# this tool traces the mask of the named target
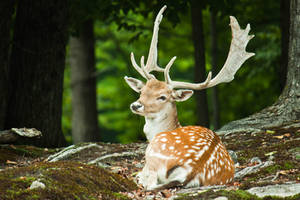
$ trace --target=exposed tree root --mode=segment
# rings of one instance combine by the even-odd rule
[[[276,103],[271,106],[266,108],[261,111],[246,118],[234,121],[227,124],[216,132],[220,135],[224,135],[242,133],[256,133],[263,132],[267,130],[281,130],[300,129],[300,96],[294,96],[295,94],[290,95],[294,97],[287,98],[283,98],[284,94],[283,94]]]

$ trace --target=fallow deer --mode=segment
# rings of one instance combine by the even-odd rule
[[[184,101],[191,97],[194,90],[200,90],[212,87],[220,83],[232,81],[236,72],[247,59],[255,54],[246,52],[246,46],[250,39],[255,36],[249,35],[250,27],[249,23],[245,30],[241,29],[237,21],[234,17],[230,16],[230,24],[232,31],[232,39],[228,56],[226,61],[223,67],[217,75],[212,80],[210,71],[206,80],[202,83],[191,83],[172,81],[169,75],[169,70],[176,58],[172,58],[164,69],[158,66],[157,61],[157,46],[159,25],[162,19],[166,5],[159,12],[155,21],[152,39],[146,64],[144,62],[144,58],[142,55],[139,67],[134,58],[133,52],[131,55],[131,61],[135,69],[147,80],[146,84],[136,78],[125,77],[125,80],[132,89],[140,94],[140,98],[135,102],[130,105],[132,112],[145,117],[144,132],[149,142],[145,155],[146,162],[142,172],[138,174],[139,181],[147,190],[151,190],[176,186],[192,187],[202,185],[212,185],[225,184],[233,180],[235,168],[233,162],[225,147],[216,133],[206,128],[198,126],[188,126],[182,127],[177,119],[176,101]],[[164,72],[165,81],[160,81],[156,79],[154,75],[149,73],[153,71]]]

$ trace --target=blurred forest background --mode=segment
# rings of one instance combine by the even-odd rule
[[[43,87],[39,96],[33,96],[26,92],[13,98],[11,93],[10,99],[1,104],[10,114],[9,107],[34,109],[42,101],[49,101],[60,108],[62,104],[61,110],[38,108],[48,113],[37,115],[30,120],[41,121],[41,128],[54,122],[44,116],[50,116],[49,112],[58,113],[53,119],[62,121],[61,127],[50,131],[52,135],[45,146],[59,146],[58,138],[61,130],[68,144],[92,140],[127,143],[146,140],[143,132],[144,118],[131,113],[129,105],[138,98],[137,94],[128,87],[123,78],[125,76],[131,76],[143,80],[133,68],[130,61],[130,52],[134,52],[136,57],[147,56],[152,34],[154,18],[163,4],[168,6],[160,26],[158,50],[159,65],[164,67],[173,56],[178,56],[171,71],[172,80],[203,81],[209,71],[218,72],[225,62],[229,49],[231,38],[231,31],[229,25],[229,15],[235,16],[243,29],[248,23],[252,24],[250,34],[255,34],[255,38],[250,42],[247,48],[248,52],[254,52],[256,55],[247,61],[238,72],[233,82],[219,85],[215,89],[199,92],[186,102],[178,103],[179,119],[183,125],[203,125],[215,130],[229,122],[252,114],[274,103],[283,89],[286,79],[289,20],[289,1],[259,0],[189,0],[142,1],[134,0],[113,1],[109,0],[83,0],[61,1],[10,1],[1,3],[2,15],[7,15],[7,23],[0,25],[10,28],[8,33],[1,32],[7,39],[10,51],[1,46],[3,52],[18,55],[18,51],[26,51],[29,55],[9,59],[7,53],[3,53],[1,59],[7,61],[15,75],[13,84],[5,88],[21,87],[22,92],[26,90],[24,78],[26,73],[31,79],[53,80],[52,85],[63,81],[63,94],[62,103],[46,96],[59,91]],[[48,63],[56,67],[50,72],[27,74],[31,64],[29,57],[33,60],[40,56],[41,66],[33,70],[44,70],[49,61],[41,55],[30,55],[54,44],[51,36],[59,38],[56,43],[61,50],[54,55],[61,59],[65,59],[63,63]],[[0,128],[25,125],[39,128],[40,124],[16,122],[25,111],[4,120],[0,118]],[[41,42],[31,45],[32,49],[20,48],[16,40],[26,41],[26,29],[35,23],[28,37]],[[39,38],[38,33],[42,26],[46,28],[51,37],[45,36]],[[17,106],[14,105],[14,98],[23,98],[31,103],[22,103]],[[34,16],[26,21],[26,14]],[[51,30],[53,21],[58,22]],[[61,138],[61,144],[66,145],[65,141]],[[17,29],[22,23],[24,27]],[[60,72],[54,71],[60,68]]]

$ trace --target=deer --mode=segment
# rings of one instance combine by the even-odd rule
[[[213,79],[210,71],[205,81],[201,83],[192,83],[176,81],[171,80],[169,73],[170,69],[176,58],[176,56],[171,59],[165,68],[161,68],[157,62],[158,53],[157,48],[159,26],[167,6],[163,6],[157,15],[155,20],[152,38],[147,60],[145,65],[144,56],[141,57],[140,66],[136,63],[133,52],[131,55],[131,61],[133,66],[140,75],[146,79],[146,83],[138,79],[125,76],[124,78],[127,84],[136,92],[140,93],[139,99],[131,104],[130,108],[133,113],[145,117],[145,124],[143,130],[149,143],[146,149],[145,156],[145,165],[142,170],[137,176],[138,182],[143,185],[145,190],[156,190],[178,186],[185,187],[192,187],[216,185],[223,185],[233,181],[235,170],[234,164],[224,145],[218,135],[210,129],[199,126],[181,126],[177,116],[176,102],[180,102],[185,101],[193,95],[193,90],[200,90],[213,87],[221,83],[227,83],[232,81],[235,75],[238,70],[246,60],[255,55],[254,53],[246,52],[246,47],[248,43],[255,35],[248,35],[250,28],[249,23],[245,29],[241,29],[235,17],[230,16],[230,24],[232,32],[232,38],[228,55],[224,65],[217,75]],[[150,72],[154,71],[164,73],[164,81],[160,81]]]

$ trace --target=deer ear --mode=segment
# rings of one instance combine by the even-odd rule
[[[180,101],[184,101],[190,98],[193,94],[193,90],[187,90],[181,89],[183,90],[175,90],[172,92],[172,96],[174,100],[180,102]]]
[[[142,86],[143,88],[145,84],[141,81],[137,79],[130,77],[125,76],[124,78],[128,85],[135,91],[139,93],[140,93],[140,92],[142,88]]]

